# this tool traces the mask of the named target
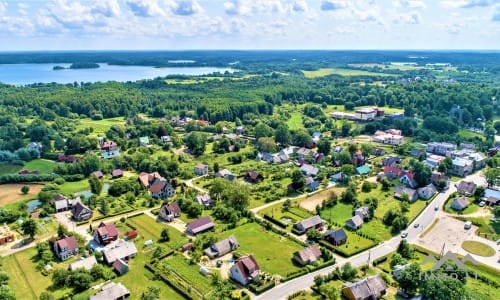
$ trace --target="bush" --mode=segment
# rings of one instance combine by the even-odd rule
[[[61,185],[65,183],[65,179],[61,177],[59,177],[55,179],[54,182],[55,183],[58,185]]]
[[[287,226],[287,225],[279,220],[276,219],[266,214],[262,217],[267,220],[282,228],[286,228]]]

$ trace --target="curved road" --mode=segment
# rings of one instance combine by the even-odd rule
[[[255,297],[255,299],[264,300],[286,299],[288,295],[298,291],[307,289],[314,284],[314,277],[318,275],[326,275],[338,266],[349,262],[355,267],[360,267],[368,262],[388,254],[396,250],[398,245],[401,240],[401,236],[397,236],[375,247],[349,258],[337,258],[336,264],[314,272],[305,275],[295,279],[278,285],[274,288],[260,295]],[[420,233],[426,228],[431,225],[435,218],[439,215],[439,211],[435,211],[435,206],[442,207],[450,195],[457,190],[452,182],[449,189],[443,193],[439,193],[434,199],[408,227],[407,231],[408,233],[407,240],[411,243],[415,241]],[[486,179],[478,172],[463,179],[464,180],[472,181],[478,184],[484,184]],[[477,261],[481,262],[480,256],[473,256]],[[418,228],[413,228],[416,223],[420,224]],[[494,267],[498,269],[498,266],[492,266]]]

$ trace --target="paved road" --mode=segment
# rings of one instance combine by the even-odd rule
[[[255,297],[255,299],[264,300],[269,300],[286,299],[288,295],[298,291],[307,289],[314,284],[314,277],[318,275],[325,275],[332,271],[335,267],[349,262],[355,267],[360,267],[368,262],[388,254],[395,251],[401,239],[401,236],[397,236],[375,247],[350,258],[339,258],[335,265],[310,273],[279,285],[272,289],[260,295]],[[442,207],[450,195],[456,190],[455,186],[451,184],[449,189],[443,193],[439,193],[434,199],[408,227],[407,231],[408,233],[407,240],[411,243],[416,242],[418,235],[426,228],[431,225],[434,219],[439,215],[439,211],[435,211],[435,206]],[[484,184],[485,180],[480,173],[476,173],[463,179],[472,181],[478,184]],[[416,223],[420,224],[418,228],[413,228]]]

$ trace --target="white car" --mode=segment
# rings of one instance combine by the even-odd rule
[[[406,238],[408,236],[408,232],[402,232],[401,234],[401,238]]]
[[[482,200],[479,204],[480,207],[484,207],[486,203],[483,201]]]

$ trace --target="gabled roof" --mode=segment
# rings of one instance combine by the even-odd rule
[[[260,267],[256,261],[253,255],[252,254],[248,256],[241,257],[237,259],[234,266],[239,269],[241,274],[246,278],[250,277],[254,277],[260,271]]]
[[[68,207],[69,205],[67,199],[63,199],[65,200],[59,200],[55,201],[54,205],[55,205],[56,210],[63,209],[69,208]]]
[[[323,236],[328,239],[332,239],[336,241],[340,241],[348,239],[346,233],[343,228],[340,228],[336,230],[329,230],[326,232],[325,232]]]
[[[95,256],[89,256],[89,257],[82,259],[78,260],[75,262],[69,265],[69,269],[71,270],[75,270],[79,268],[83,268],[87,270],[91,270],[93,266],[97,264],[97,260],[96,260]]]
[[[237,248],[239,244],[235,236],[234,235],[230,235],[229,237],[220,241],[219,241],[212,245],[203,252],[207,253],[207,254],[216,252],[218,256],[221,256],[226,254]]]
[[[414,197],[417,192],[416,190],[403,186],[396,186],[394,192],[394,196],[399,198],[402,197],[402,194],[406,193],[409,197],[411,199]]]
[[[301,171],[310,175],[317,175],[317,174],[319,171],[319,169],[311,165],[307,164],[303,164],[301,167]]]
[[[363,220],[359,215],[355,215],[346,221],[346,224],[353,225],[352,227],[357,227],[361,226],[364,222]]]
[[[72,207],[71,211],[73,216],[78,216],[83,210],[87,210],[91,211],[90,208],[89,208],[80,202],[78,202]]]
[[[123,171],[120,169],[116,169],[111,172],[112,177],[124,176],[123,175]]]
[[[303,227],[306,230],[313,227],[323,224],[324,222],[319,215],[315,215],[315,216],[309,218],[297,223],[297,225],[299,225]]]
[[[346,284],[343,289],[349,289],[354,297],[354,299],[371,299],[372,296],[376,297],[381,295],[380,294],[388,288],[382,278],[378,275],[376,275],[350,284]]]
[[[189,227],[193,234],[196,234],[214,227],[214,225],[210,217],[208,216],[204,216],[187,224],[188,228]]]
[[[66,237],[55,242],[56,246],[60,249],[62,250],[62,249],[66,248],[69,250],[73,250],[79,248],[78,245],[78,243],[75,237],[73,236],[68,236],[70,237]]]
[[[452,202],[451,207],[454,208],[460,209],[464,209],[469,206],[469,203],[465,196],[461,196],[457,198]]]
[[[168,203],[164,202],[166,203],[163,203],[160,209],[171,214],[180,214],[181,212],[181,210],[177,202]]]
[[[101,292],[89,297],[89,300],[103,300],[118,299],[122,299],[122,297],[127,297],[125,296],[130,295],[130,293],[126,288],[125,286],[120,283],[116,283],[112,282],[105,285],[101,288]]]
[[[369,165],[366,164],[362,166],[356,168],[356,172],[361,175],[362,175],[366,174],[370,172],[370,168]]]
[[[464,193],[473,194],[475,191],[477,187],[477,185],[473,182],[466,181],[462,180],[458,185],[457,187],[457,191],[462,194]]]
[[[134,243],[132,242],[123,242],[119,244],[114,248],[103,250],[103,254],[105,258],[108,263],[112,263],[119,259],[122,259],[137,254],[137,249]]]
[[[118,231],[114,225],[112,224],[110,224],[100,223],[97,229],[96,230],[100,237],[101,236],[111,236],[111,237],[120,235],[119,234]]]
[[[94,171],[96,172],[92,172],[91,175],[96,176],[94,177],[100,178],[104,176],[105,175],[101,172],[103,171]]]
[[[317,244],[308,247],[296,252],[295,255],[299,257],[301,261],[306,262],[313,262],[320,258],[322,254],[320,249],[318,245]]]
[[[387,165],[389,166],[384,166],[383,170],[384,174],[394,174],[396,176],[400,176],[398,175],[402,172],[401,171],[399,168],[391,166]]]

